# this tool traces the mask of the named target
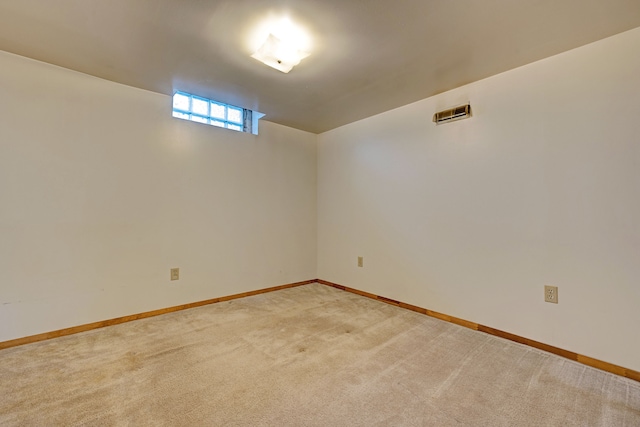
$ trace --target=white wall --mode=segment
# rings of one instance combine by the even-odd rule
[[[128,87],[6,53],[0,52],[0,341],[159,308],[316,278],[316,135],[261,121],[259,137],[170,118],[171,97]],[[181,279],[170,283],[169,268],[180,267]]]
[[[638,370],[640,366],[640,284],[640,119],[640,45],[640,28],[320,135],[310,134],[262,121],[259,136],[236,133],[170,118],[170,97],[131,88],[5,53],[0,54],[0,341],[158,308],[318,277],[443,312]],[[436,127],[430,121],[434,111],[472,101],[473,119]],[[559,285],[560,305],[543,303],[543,284]],[[170,267],[181,267],[181,281],[168,281]],[[356,268],[356,256],[364,256],[365,268]]]
[[[320,278],[438,311],[634,369],[640,369],[640,97],[640,28],[320,135],[318,149],[318,270]],[[430,121],[434,112],[471,101],[474,118],[437,127]],[[543,303],[544,284],[559,285],[559,305]],[[356,256],[364,256],[364,268],[356,267]]]

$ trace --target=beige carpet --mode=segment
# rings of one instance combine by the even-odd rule
[[[640,426],[640,383],[602,372],[537,350],[322,285],[314,284],[207,306],[48,341],[0,351],[0,426],[106,425],[111,426],[564,426]]]

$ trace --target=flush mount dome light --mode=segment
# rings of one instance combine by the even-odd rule
[[[271,34],[269,34],[266,40],[256,52],[251,56],[254,58],[273,68],[274,68],[284,73],[288,73],[295,66],[299,64],[301,60],[309,56],[309,53],[302,51],[292,44],[286,42]]]

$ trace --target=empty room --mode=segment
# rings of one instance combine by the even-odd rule
[[[0,0],[0,426],[640,426],[640,2],[636,0],[470,0],[466,1],[418,0],[180,0]]]

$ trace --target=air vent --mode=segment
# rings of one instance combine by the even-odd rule
[[[450,122],[467,118],[471,116],[471,109],[470,104],[465,104],[467,105],[460,106],[450,109],[435,113],[433,117],[433,121],[437,125]]]

